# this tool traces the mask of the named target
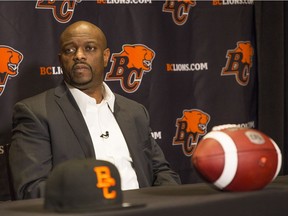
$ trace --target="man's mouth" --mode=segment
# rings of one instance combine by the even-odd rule
[[[76,72],[82,72],[86,70],[90,70],[90,67],[88,65],[84,64],[75,64],[77,65],[73,66],[73,71]]]

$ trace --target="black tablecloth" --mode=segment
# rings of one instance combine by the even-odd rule
[[[61,214],[66,216],[71,215],[97,215],[101,216],[108,215],[116,216],[121,215],[132,216],[187,216],[245,216],[288,216],[288,176],[279,176],[276,180],[261,190],[249,192],[223,192],[216,190],[205,183],[166,187],[159,187],[145,188],[137,190],[123,191],[124,198],[124,202],[138,204],[134,207],[120,210],[84,213],[67,213]],[[0,216],[32,216],[45,215],[50,216],[60,215],[60,213],[49,212],[43,209],[43,199],[32,199],[34,200],[12,201],[4,202],[0,203]]]

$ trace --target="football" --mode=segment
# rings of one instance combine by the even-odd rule
[[[191,158],[193,166],[203,179],[217,188],[224,191],[249,191],[262,189],[274,179],[278,174],[281,168],[282,158],[280,150],[276,143],[268,136],[259,130],[248,128],[235,127],[221,128],[219,129],[214,129],[210,132],[206,134],[198,144]]]

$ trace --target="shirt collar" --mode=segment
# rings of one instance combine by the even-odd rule
[[[85,112],[87,103],[90,101],[96,102],[97,101],[93,98],[89,96],[80,90],[72,86],[65,82],[65,83],[76,101],[81,111],[81,112]],[[110,110],[114,113],[114,110],[115,96],[109,87],[104,81],[103,83],[103,98],[101,102],[101,104],[107,103],[108,106]]]
[[[115,100],[115,96],[111,89],[109,87],[104,81],[103,84],[104,90],[103,97],[104,103],[105,101],[108,105],[110,110],[114,113],[114,106]]]

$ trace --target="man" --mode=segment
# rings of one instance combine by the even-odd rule
[[[101,160],[106,160],[114,163],[119,170],[123,190],[134,189],[151,186],[164,185],[174,185],[180,183],[179,176],[171,170],[160,148],[151,136],[151,130],[149,126],[149,117],[145,107],[136,102],[113,93],[103,81],[104,77],[104,69],[108,63],[110,53],[104,33],[96,26],[89,22],[79,21],[67,27],[60,36],[60,49],[59,58],[63,72],[65,82],[55,88],[17,103],[14,108],[13,123],[13,134],[9,157],[15,191],[16,199],[22,199],[42,197],[46,179],[53,168],[64,161],[79,158],[95,158]]]

